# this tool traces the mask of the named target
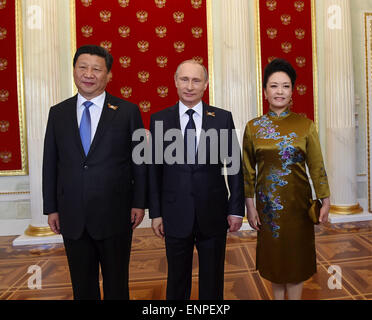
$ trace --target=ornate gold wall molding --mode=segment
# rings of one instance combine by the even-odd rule
[[[210,106],[215,104],[214,91],[214,52],[213,37],[212,8],[212,0],[207,0],[206,2],[207,14],[207,27],[208,49],[208,62],[209,84],[209,102]]]
[[[71,58],[70,60],[72,63],[74,55],[77,49],[76,38],[76,13],[75,0],[70,0],[70,34],[71,40],[70,38],[71,44]],[[72,94],[73,95],[77,94],[77,89],[74,83],[74,81],[72,81],[72,86],[71,90]],[[71,76],[73,74],[72,70],[71,72]]]
[[[371,142],[371,134],[370,125],[371,117],[370,108],[371,102],[370,100],[372,96],[371,88],[372,82],[372,12],[366,12],[364,15],[365,41],[365,61],[366,83],[366,109],[367,133],[367,137],[368,175],[368,212],[372,213],[371,185],[372,184],[371,177]]]
[[[0,192],[0,196],[5,195],[19,195],[30,194],[30,191],[19,191],[17,192]]]
[[[26,116],[24,94],[24,85],[23,62],[23,34],[22,30],[23,26],[22,21],[22,11],[21,0],[16,0],[15,5],[16,13],[15,11],[16,27],[16,40],[17,82],[18,111],[19,127],[20,142],[21,160],[21,166],[22,166],[20,170],[12,170],[0,171],[0,176],[13,176],[28,175],[28,166],[27,143],[27,137]]]

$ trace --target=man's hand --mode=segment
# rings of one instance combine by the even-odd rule
[[[242,225],[243,217],[237,217],[230,215],[227,218],[229,226],[229,232],[234,232],[238,231],[241,227]]]
[[[131,222],[133,223],[132,227],[133,231],[142,221],[144,217],[145,211],[144,209],[136,208],[132,208],[131,211]]]
[[[48,223],[52,231],[57,234],[60,234],[60,228],[59,217],[59,213],[57,212],[53,213],[48,214]]]
[[[152,219],[152,228],[155,235],[162,239],[164,238],[164,233],[163,222],[162,217],[160,217]]]

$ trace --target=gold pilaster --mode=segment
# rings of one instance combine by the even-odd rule
[[[24,92],[24,85],[23,62],[23,52],[22,11],[21,0],[16,0],[15,5],[16,33],[16,59],[17,81],[18,114],[19,128],[20,145],[21,159],[21,169],[17,170],[8,170],[0,171],[0,176],[13,176],[28,175],[28,161],[27,140],[26,113],[25,109]]]
[[[212,9],[212,0],[207,0],[206,2],[207,14],[207,27],[208,49],[208,62],[209,84],[209,102],[210,106],[215,104],[214,91],[214,74],[213,70],[214,66],[214,57],[213,46],[214,48],[213,41],[213,33],[212,14],[213,16]]]

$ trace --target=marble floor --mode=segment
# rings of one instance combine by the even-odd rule
[[[303,299],[310,300],[372,300],[372,221],[355,223],[331,224],[316,227],[317,267],[318,272],[304,284]],[[55,244],[13,247],[12,242],[16,237],[0,237],[0,300],[67,300],[72,299],[72,292],[68,268],[63,244]],[[227,243],[225,269],[225,300],[272,300],[271,288],[269,282],[262,278],[255,269],[255,255],[256,233],[252,231],[241,231],[228,235]],[[167,264],[165,254],[164,242],[154,236],[150,228],[137,229],[134,233],[130,267],[130,291],[131,299],[140,300],[161,300],[165,298]],[[198,299],[198,286],[197,279],[198,265],[197,256],[195,251],[193,269],[193,276],[192,299]],[[338,266],[341,271],[341,284],[331,280],[330,266]],[[37,288],[35,277],[37,272],[41,272],[41,288]]]

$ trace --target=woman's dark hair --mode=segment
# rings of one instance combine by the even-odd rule
[[[77,61],[79,56],[83,54],[87,54],[99,56],[105,59],[106,67],[108,71],[109,72],[110,72],[113,62],[113,58],[111,54],[105,49],[102,47],[95,45],[84,45],[77,49],[77,50],[74,56],[73,63],[73,67],[75,67],[76,61]]]
[[[289,62],[283,59],[281,59],[277,58],[272,61],[266,66],[264,70],[263,86],[266,90],[267,83],[269,78],[273,73],[280,72],[284,72],[288,75],[291,80],[292,85],[292,89],[294,87],[297,76],[295,69],[292,66]]]

